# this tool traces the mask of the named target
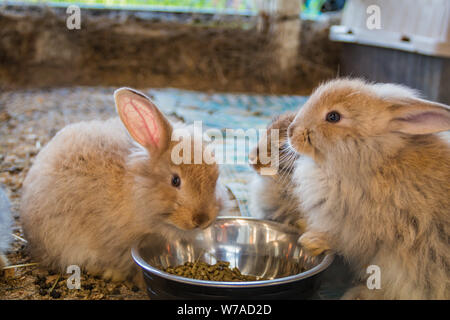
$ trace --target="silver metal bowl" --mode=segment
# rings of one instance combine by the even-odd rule
[[[298,243],[299,234],[297,229],[286,225],[264,220],[240,217],[219,217],[210,227],[198,233],[192,241],[175,240],[167,241],[155,236],[146,240],[144,245],[140,244],[132,247],[132,254],[133,258],[143,271],[149,296],[154,299],[280,299],[303,299],[312,297],[320,284],[320,279],[323,271],[329,267],[333,260],[333,255],[329,254],[316,257],[309,256]],[[242,274],[252,275],[270,280],[239,282],[226,282],[199,280],[178,276],[164,272],[160,269],[170,266],[177,266],[188,262],[203,261],[213,265],[217,260],[230,261],[230,268],[238,267]]]

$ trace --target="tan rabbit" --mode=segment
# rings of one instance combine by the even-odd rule
[[[369,276],[365,269],[371,265],[378,266],[381,273],[381,288],[369,290],[365,282],[350,290],[343,298],[388,299],[450,299],[450,147],[447,141],[435,133],[450,130],[450,111],[447,106],[418,98],[414,91],[403,86],[388,84],[368,84],[361,80],[339,79],[320,86],[300,110],[288,130],[289,142],[302,156],[296,164],[294,178],[298,186],[296,190],[307,218],[307,231],[299,241],[312,252],[318,254],[330,248],[343,255],[363,278]]]
[[[32,253],[45,265],[63,270],[69,265],[77,265],[92,273],[116,280],[131,278],[137,273],[130,252],[131,246],[145,235],[152,233],[175,239],[193,234],[189,230],[207,227],[215,218],[221,206],[221,201],[216,192],[216,182],[218,178],[218,168],[216,164],[174,164],[171,151],[180,143],[171,139],[174,127],[147,97],[131,89],[123,88],[114,93],[116,106],[120,119],[84,122],[70,125],[61,130],[39,154],[25,180],[21,205],[21,214],[25,235],[31,246]],[[204,147],[205,143],[194,136],[190,144]]]
[[[304,231],[305,223],[303,216],[299,208],[299,204],[294,192],[294,186],[291,180],[295,162],[298,158],[298,154],[290,149],[287,143],[287,129],[296,115],[296,112],[288,112],[274,118],[267,128],[267,136],[261,138],[256,147],[250,152],[249,159],[250,164],[258,174],[252,180],[249,186],[250,197],[249,200],[249,208],[251,213],[258,218],[271,220],[294,225],[300,228],[300,232]],[[267,148],[267,157],[271,157],[272,138],[271,133],[272,130],[278,130],[278,141],[275,142],[279,149],[278,155],[279,159],[278,171],[275,174],[267,175],[261,173],[262,168],[269,168],[272,163],[264,163],[260,158],[260,148]]]

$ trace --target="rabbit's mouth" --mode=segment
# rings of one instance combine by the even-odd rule
[[[199,225],[187,223],[186,221],[176,221],[178,222],[173,221],[170,217],[172,217],[174,213],[164,213],[160,214],[161,218],[162,218],[161,221],[162,225],[169,228],[174,230],[175,231],[182,232],[187,234],[206,229],[207,228],[214,222],[214,219],[211,219],[206,222]]]
[[[216,219],[211,219],[208,223],[200,227],[199,227],[195,229],[204,230],[208,228],[212,225],[215,220]]]
[[[181,237],[183,237],[193,236],[191,235],[196,233],[194,232],[201,230],[198,228],[183,228],[185,227],[179,225],[168,219],[164,220],[162,220],[161,227],[170,231],[170,233],[175,233]]]

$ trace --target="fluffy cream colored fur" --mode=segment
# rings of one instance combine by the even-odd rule
[[[419,99],[414,91],[398,85],[382,84],[371,85],[360,80],[338,79],[320,86],[300,110],[288,131],[291,145],[302,155],[297,162],[294,178],[297,184],[296,192],[307,219],[307,231],[301,238],[302,243],[316,255],[330,248],[344,256],[364,281],[367,268],[371,264],[381,268],[381,290],[369,290],[364,283],[350,290],[343,298],[384,299],[450,299],[450,147],[448,141],[436,132],[450,130],[450,111],[446,106]],[[326,115],[331,111],[340,112],[341,118],[337,123],[326,122]]]

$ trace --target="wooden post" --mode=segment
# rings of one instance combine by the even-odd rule
[[[271,32],[275,49],[274,53],[275,57],[274,57],[279,66],[281,72],[289,71],[290,69],[294,67],[297,61],[300,43],[301,19],[300,21],[301,4],[301,0],[273,0],[274,2],[273,11],[272,28]]]

